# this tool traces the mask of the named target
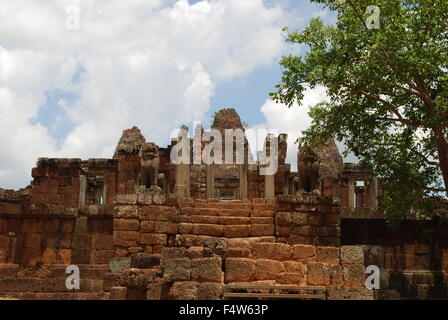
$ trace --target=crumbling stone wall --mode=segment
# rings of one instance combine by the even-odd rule
[[[135,281],[123,280],[129,278],[128,274],[140,274],[138,290],[146,293],[146,298],[153,300],[165,299],[184,300],[210,299],[218,300],[223,298],[225,284],[245,284],[319,286],[326,286],[328,299],[373,299],[373,292],[365,288],[365,272],[363,251],[361,247],[349,246],[340,248],[303,245],[290,245],[271,242],[264,242],[260,239],[240,239],[228,240],[214,238],[206,242],[203,247],[186,247],[164,248],[160,257],[160,267],[147,265],[143,268],[151,268],[151,270],[124,269],[117,283],[126,288],[120,289],[113,289],[118,291],[135,290]],[[129,293],[121,295],[123,299],[131,297]],[[146,256],[148,262],[155,256]]]
[[[339,202],[337,198],[323,197],[308,193],[300,193],[295,196],[286,196],[277,198],[276,229],[276,233],[280,242],[292,244],[333,245],[338,247],[340,244],[341,220]]]

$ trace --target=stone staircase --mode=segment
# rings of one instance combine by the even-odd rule
[[[80,269],[80,290],[70,290],[66,288],[66,280],[69,275],[65,273],[66,265],[46,265],[37,270],[21,269],[16,265],[10,264],[0,266],[0,299],[41,300],[108,300],[110,293],[105,291],[104,277],[108,271],[107,265],[77,265]],[[30,276],[34,273],[33,277]]]
[[[253,200],[196,200],[188,206],[182,208],[179,227],[179,233],[218,237],[235,238],[270,236],[275,236],[274,217],[274,210],[273,205],[263,199]]]

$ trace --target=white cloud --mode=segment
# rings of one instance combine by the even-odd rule
[[[298,146],[295,142],[300,136],[302,131],[306,130],[312,122],[308,114],[309,108],[314,106],[319,103],[327,100],[326,91],[325,87],[317,87],[314,89],[308,89],[305,93],[304,98],[302,101],[302,106],[293,105],[290,109],[286,105],[278,104],[272,100],[268,99],[261,108],[261,111],[264,115],[266,119],[265,127],[271,129],[275,129],[279,131],[279,133],[288,133],[288,152],[286,161],[291,164],[291,169],[296,172],[297,168],[297,156]]]
[[[190,4],[185,0],[101,0],[95,1],[71,0],[2,0],[0,5],[0,134],[2,138],[0,142],[0,187],[23,187],[28,183],[32,166],[38,157],[111,157],[122,130],[138,124],[147,139],[162,144],[169,142],[169,133],[182,122],[201,120],[210,107],[210,100],[217,82],[233,80],[246,75],[258,67],[270,64],[283,53],[284,45],[281,29],[291,17],[279,6],[266,6],[262,0],[211,0]],[[58,149],[57,139],[51,136],[47,128],[34,121],[46,98],[45,93],[56,88],[77,93],[80,99],[72,106],[62,102],[61,108],[67,110],[66,119],[75,126]],[[66,30],[66,7],[74,4],[80,7],[80,30]],[[71,82],[80,66],[85,71],[79,84]],[[64,122],[58,115],[57,126]],[[269,104],[264,109],[269,112]]]

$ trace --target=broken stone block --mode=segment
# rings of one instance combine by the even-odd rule
[[[114,273],[118,273],[125,269],[129,269],[131,265],[131,258],[127,257],[118,257],[110,260],[108,265],[109,269],[110,272]]]
[[[175,259],[164,260],[163,267],[164,274],[163,278],[169,281],[175,282],[176,281],[189,281],[191,273],[190,271],[191,267],[191,260],[184,258],[179,258]]]
[[[154,278],[159,276],[160,274],[159,270],[144,269],[128,269],[121,272],[119,280],[119,284],[128,288],[132,288],[145,289],[150,283],[154,282]]]
[[[160,255],[155,255],[144,253],[138,253],[131,256],[131,268],[147,269],[151,269],[152,268],[160,265]]]
[[[223,298],[224,288],[223,284],[219,283],[214,283],[204,282],[199,285],[198,294],[198,299],[201,300],[222,300]]]
[[[221,258],[225,258],[227,246],[227,242],[225,240],[221,239],[211,238],[213,239],[206,240],[204,243],[204,257],[210,257],[214,255],[217,255],[221,257]]]
[[[340,253],[341,263],[344,264],[363,264],[364,262],[364,255],[363,250],[361,246],[342,246],[340,249]]]
[[[191,261],[191,280],[199,282],[217,282],[221,283],[223,281],[222,262],[220,257],[215,256],[211,258],[203,258],[195,259]]]
[[[175,300],[198,300],[198,296],[199,282],[186,281],[184,282],[175,282],[171,288],[169,292],[170,297]]]
[[[285,272],[285,269],[283,265],[280,261],[275,260],[261,259],[257,259],[259,260],[255,260],[255,271],[254,276],[255,280],[272,280],[276,279],[277,274],[284,272]]]
[[[245,258],[227,258],[225,262],[225,283],[240,282],[249,282],[254,280],[255,268],[255,264],[253,260]]]

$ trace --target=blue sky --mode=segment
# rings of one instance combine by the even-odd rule
[[[189,124],[199,120],[207,127],[214,112],[222,108],[233,107],[250,126],[270,128],[291,134],[288,160],[294,164],[297,148],[293,143],[299,132],[309,125],[306,108],[299,110],[289,110],[284,106],[273,103],[268,97],[281,77],[280,58],[293,50],[284,41],[283,27],[301,30],[312,16],[321,16],[328,22],[329,16],[320,6],[304,0],[189,0],[135,0],[131,1],[111,0],[3,0],[0,4],[0,111],[4,116],[0,120],[0,133],[4,138],[1,147],[4,152],[0,155],[0,188],[20,188],[29,184],[31,169],[38,157],[71,157],[82,158],[111,157],[122,130],[137,125],[148,140],[163,146],[170,142],[170,133],[182,123]],[[325,99],[325,90],[317,89],[305,97],[305,104],[313,105]],[[73,7],[79,9],[79,15],[74,14]]]

